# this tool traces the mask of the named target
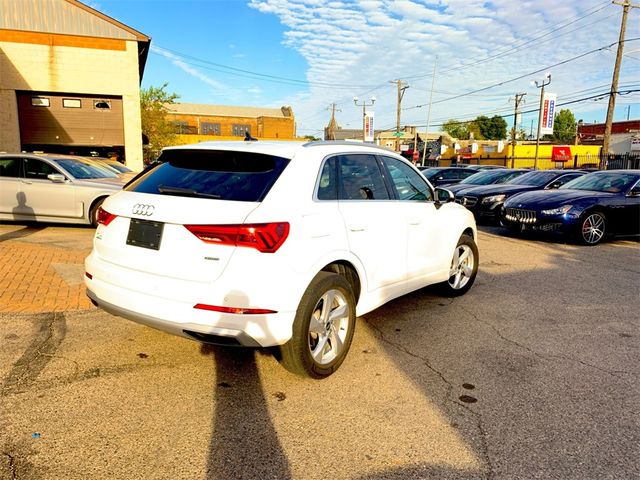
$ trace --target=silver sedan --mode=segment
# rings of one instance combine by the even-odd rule
[[[99,208],[106,197],[120,190],[126,181],[111,170],[82,157],[52,154],[0,153],[0,220],[25,221],[39,221],[61,223],[75,223],[96,225]]]

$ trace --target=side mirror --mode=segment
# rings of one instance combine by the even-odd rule
[[[640,186],[635,186],[635,187],[631,189],[628,193],[628,196],[635,197],[636,197],[640,196]]]
[[[455,198],[454,194],[450,190],[443,188],[435,188],[435,203],[439,205],[442,204],[453,202]]]
[[[65,176],[61,174],[51,174],[47,175],[47,178],[54,183],[64,183],[65,181]]]
[[[558,181],[554,182],[548,186],[548,189],[556,189],[562,186],[562,182]]]

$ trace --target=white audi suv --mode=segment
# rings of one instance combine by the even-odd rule
[[[333,373],[343,361],[352,341],[356,318],[397,297],[430,284],[437,284],[444,295],[462,295],[472,286],[478,270],[477,231],[472,213],[454,202],[450,191],[433,188],[417,169],[399,155],[379,147],[353,142],[210,142],[164,149],[156,164],[116,194],[106,199],[100,210],[93,251],[86,260],[86,291],[94,304],[111,313],[177,335],[211,344],[278,348],[281,361],[290,371],[320,379]]]

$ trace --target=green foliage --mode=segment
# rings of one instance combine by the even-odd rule
[[[507,122],[501,117],[496,115],[490,118],[482,115],[470,122],[461,122],[452,118],[443,124],[443,130],[453,137],[462,140],[468,140],[472,135],[475,140],[481,140],[485,139],[492,140],[499,140],[507,138]]]
[[[501,117],[497,115],[490,118],[483,116],[479,116],[473,121],[478,127],[481,137],[481,138],[489,140],[499,140],[506,139],[507,135],[507,122]]]
[[[553,133],[553,140],[560,143],[570,143],[574,140],[576,132],[576,127],[577,123],[573,114],[569,109],[563,109],[555,114]]]
[[[147,89],[141,89],[140,96],[141,109],[142,131],[144,135],[148,138],[149,143],[144,149],[143,155],[145,163],[153,162],[156,159],[163,147],[168,146],[173,144],[175,140],[175,126],[166,119],[167,106],[174,103],[180,97],[174,93],[169,93],[165,90],[169,83],[165,83],[160,87],[155,87],[151,86]]]
[[[304,138],[309,141],[315,141],[322,140],[312,135],[306,135]]]
[[[458,121],[454,119],[451,119],[444,123],[442,127],[444,131],[448,133],[451,137],[462,140],[466,140],[469,139],[469,131],[467,123]]]

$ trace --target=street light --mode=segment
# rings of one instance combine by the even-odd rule
[[[547,72],[544,79],[540,83],[536,80],[531,82],[532,86],[534,85],[538,88],[541,88],[540,101],[539,114],[537,130],[536,143],[534,165],[534,170],[537,169],[538,155],[539,144],[540,140],[541,124],[541,119],[543,106],[544,92],[545,86],[550,84],[551,80],[551,73]]]
[[[370,104],[365,101],[359,104],[359,102],[358,104],[359,99],[356,95],[354,98],[353,96],[354,104],[357,106],[362,106],[362,114],[363,136],[363,142],[367,141],[366,140],[365,120],[366,114],[365,109],[367,106],[371,106],[375,103],[376,99],[376,97],[374,96],[370,97]]]

